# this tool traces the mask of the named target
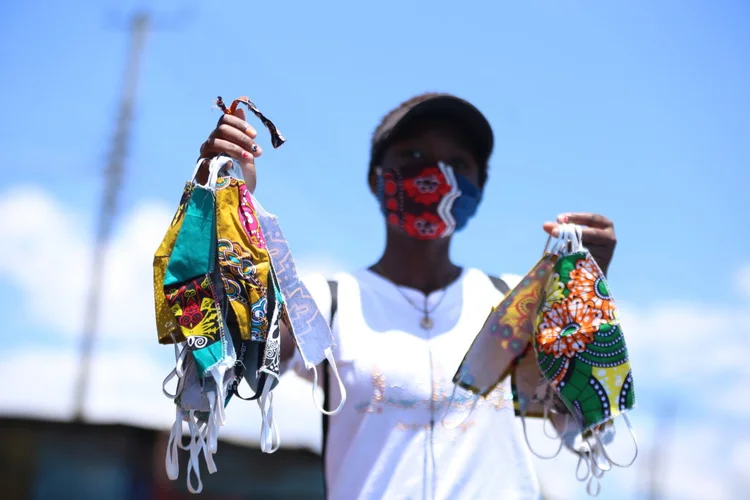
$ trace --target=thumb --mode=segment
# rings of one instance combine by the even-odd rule
[[[237,108],[232,115],[244,121],[246,119],[245,110],[239,107],[237,107]]]
[[[543,224],[543,228],[546,233],[556,238],[559,234],[558,228],[558,224],[554,222],[546,222]]]

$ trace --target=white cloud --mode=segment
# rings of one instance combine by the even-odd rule
[[[750,377],[750,344],[742,340],[750,337],[750,312],[728,306],[696,303],[659,303],[646,306],[621,303],[624,329],[634,370],[637,393],[646,394],[632,414],[641,443],[641,457],[631,469],[610,471],[603,482],[603,498],[630,498],[644,487],[651,451],[663,445],[664,436],[652,435],[661,410],[660,399],[670,397],[679,403],[680,410],[668,444],[663,480],[666,498],[733,498],[748,487],[750,436],[732,422],[750,418],[750,405],[745,384]],[[74,341],[80,331],[84,299],[89,281],[91,221],[72,212],[41,189],[26,186],[7,191],[0,196],[0,237],[11,245],[0,245],[0,279],[22,298],[24,318],[31,333],[42,329],[66,336],[59,350],[43,346],[20,345],[0,353],[0,380],[23,380],[23,384],[7,384],[0,394],[0,413],[69,419],[77,364]],[[101,338],[97,345],[87,409],[90,420],[127,423],[168,430],[173,416],[172,403],[161,394],[161,381],[171,368],[173,357],[170,347],[157,345],[154,329],[151,266],[153,254],[172,215],[174,207],[159,203],[141,203],[122,218],[109,250],[106,293],[102,299]],[[319,449],[321,417],[312,405],[310,385],[290,373],[275,392],[282,443]],[[539,473],[552,498],[581,498],[585,488],[575,480],[575,458],[564,454],[552,461],[536,461]],[[248,443],[257,441],[260,424],[258,409],[252,402],[233,401],[228,410],[229,425],[221,431],[223,438]],[[301,275],[320,273],[330,277],[339,267],[327,259],[302,255],[298,262]],[[737,272],[736,291],[750,298],[750,264]],[[37,299],[41,289],[46,290],[44,303]],[[502,276],[511,284],[521,277]],[[22,268],[20,262],[37,263]]]
[[[24,316],[31,318],[40,326],[53,329],[57,333],[73,336],[80,334],[91,274],[92,242],[89,221],[80,215],[69,212],[56,200],[36,187],[16,187],[0,197],[0,235],[13,245],[0,245],[0,276],[14,284],[26,298]],[[99,331],[105,336],[120,336],[140,341],[155,341],[154,322],[151,270],[152,258],[173,213],[164,204],[142,203],[124,217],[108,250]]]

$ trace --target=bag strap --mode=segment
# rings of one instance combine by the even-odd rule
[[[327,499],[327,489],[325,469],[329,422],[329,415],[324,413],[322,416],[322,448],[321,453],[323,464],[323,478],[325,497]],[[324,392],[323,407],[326,411],[330,410],[330,403],[329,399],[330,389],[330,384],[329,363],[327,359],[323,363],[323,390]],[[334,316],[337,310],[337,301],[338,283],[335,281],[328,281],[328,285],[330,290],[331,299],[330,320],[330,327],[333,327]]]
[[[507,283],[506,283],[500,278],[492,276],[488,276],[490,280],[498,291],[505,295],[510,292],[510,288]]]

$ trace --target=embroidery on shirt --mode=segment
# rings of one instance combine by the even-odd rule
[[[381,414],[387,407],[403,410],[418,409],[427,410],[431,409],[435,412],[444,412],[452,397],[452,386],[451,379],[442,376],[432,384],[431,400],[413,396],[402,386],[398,385],[388,386],[385,374],[377,366],[373,366],[371,374],[372,393],[369,401],[357,403],[354,408],[360,413],[372,413]],[[500,383],[495,389],[477,403],[477,409],[484,407],[492,408],[496,410],[513,409],[513,403],[512,394]],[[452,402],[452,408],[468,411],[474,403],[473,398],[457,395]]]

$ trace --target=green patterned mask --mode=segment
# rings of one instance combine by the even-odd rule
[[[614,419],[622,414],[630,428],[626,413],[634,407],[635,400],[632,374],[625,340],[613,297],[603,273],[589,252],[582,246],[581,227],[563,224],[558,252],[560,256],[545,289],[545,297],[538,314],[534,345],[537,363],[542,376],[555,391],[578,425],[577,432],[586,444],[583,448],[589,462],[589,477],[598,478],[613,465],[626,467],[632,464],[618,465],[607,455],[602,438]]]

